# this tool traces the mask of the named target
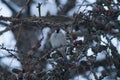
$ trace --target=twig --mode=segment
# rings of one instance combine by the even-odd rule
[[[38,3],[38,6],[37,6],[39,14],[39,17],[41,17],[41,7],[42,3]]]
[[[75,15],[75,19],[74,22],[77,22],[77,18],[80,12],[79,12],[81,8],[85,1],[83,0],[77,11],[77,15]]]
[[[8,0],[1,0],[12,12],[16,14],[18,12],[14,9],[16,8],[11,7],[13,6],[11,5],[6,1]]]
[[[11,52],[17,52],[15,53],[19,52],[13,49],[8,49],[5,47],[3,46],[5,45],[0,45],[0,49],[7,51],[9,54],[10,52],[10,55],[14,57],[18,60],[19,60],[17,56]]]
[[[27,0],[26,4],[25,4],[21,10],[17,13],[16,18],[19,18],[22,12],[27,6],[29,4],[30,0]]]
[[[16,25],[12,27],[8,26],[5,30],[1,31],[0,30],[0,35],[4,34],[3,33],[16,28],[20,26],[21,26],[21,24],[17,24],[19,25]]]
[[[80,9],[83,5],[85,1],[86,0],[83,0],[77,11],[77,14],[79,14],[79,11]],[[76,16],[77,16],[77,15],[76,14]]]

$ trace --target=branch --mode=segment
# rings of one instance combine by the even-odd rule
[[[13,49],[8,49],[5,47],[3,46],[5,45],[0,45],[0,49],[7,51],[10,55],[11,56],[12,56],[19,60],[17,56],[11,52],[17,52],[15,53],[19,52]]]

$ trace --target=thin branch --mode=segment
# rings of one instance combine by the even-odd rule
[[[13,15],[17,13],[17,11],[11,6],[13,5],[11,5],[6,1],[8,0],[0,0],[11,10],[14,14]]]
[[[22,25],[20,24],[10,27],[9,25],[5,30],[1,31],[0,30],[0,35],[1,35],[6,32],[10,30],[18,28],[18,27]]]
[[[27,0],[26,4],[25,4],[21,10],[17,13],[16,18],[19,18],[22,12],[27,6],[31,0]]]
[[[41,17],[41,7],[42,3],[38,3],[38,6],[37,6],[39,14],[39,17]]]

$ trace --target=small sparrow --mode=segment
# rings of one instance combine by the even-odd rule
[[[51,34],[50,41],[52,48],[56,48],[62,46],[66,44],[66,39],[65,35],[66,37],[65,31],[63,31],[63,30],[59,28],[56,30]]]

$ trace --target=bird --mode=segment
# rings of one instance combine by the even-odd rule
[[[64,30],[59,28],[57,29],[52,33],[50,37],[50,41],[52,48],[55,48],[66,45],[66,34]]]
[[[65,46],[67,41],[66,40],[66,33],[63,29],[59,28],[58,28],[51,34],[50,39],[50,43],[52,47],[52,48],[56,48],[57,53],[61,55],[62,55],[62,57],[66,60],[67,59],[66,54],[65,48],[67,48]]]

